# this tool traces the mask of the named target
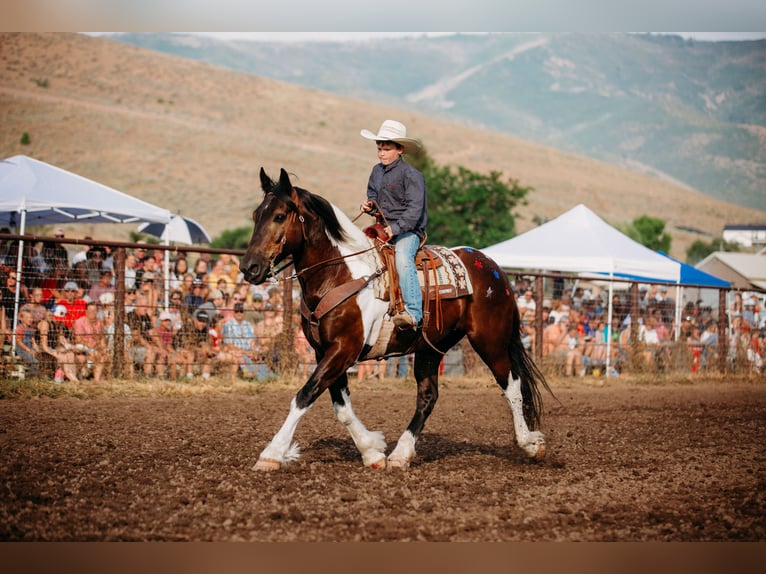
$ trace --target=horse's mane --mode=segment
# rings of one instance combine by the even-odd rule
[[[323,197],[302,188],[296,187],[295,189],[299,196],[302,204],[306,209],[314,214],[321,220],[328,235],[337,242],[349,244],[361,248],[367,247],[369,242],[361,229],[355,226],[351,220],[339,209]]]

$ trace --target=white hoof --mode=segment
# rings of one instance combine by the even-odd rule
[[[403,470],[409,468],[410,464],[410,461],[406,459],[396,458],[389,458],[387,462],[387,469],[401,469]]]
[[[281,469],[281,463],[277,460],[265,458],[260,458],[257,462],[253,468],[253,470],[259,471],[272,472]]]
[[[545,457],[546,449],[545,437],[540,431],[530,432],[527,442],[521,446],[530,459],[541,460]]]

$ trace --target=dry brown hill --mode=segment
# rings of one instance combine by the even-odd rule
[[[623,224],[644,213],[664,219],[673,235],[673,255],[683,258],[688,244],[700,236],[676,230],[675,226],[688,226],[719,236],[725,223],[764,222],[766,213],[722,202],[676,184],[488,131],[470,128],[408,111],[337,96],[144,50],[106,39],[67,33],[2,33],[0,41],[0,156],[25,154],[75,172],[200,221],[213,234],[249,223],[250,211],[259,200],[258,173],[261,166],[274,175],[282,166],[295,175],[300,186],[324,195],[349,214],[356,215],[375,156],[373,147],[358,135],[361,128],[376,130],[382,120],[391,117],[405,121],[411,134],[421,138],[439,164],[458,164],[483,173],[496,170],[534,188],[519,224],[520,232],[533,227],[533,216],[553,217],[582,202],[612,224]],[[128,228],[103,225],[73,230],[105,238],[125,238]],[[24,131],[32,138],[30,146],[19,143]]]

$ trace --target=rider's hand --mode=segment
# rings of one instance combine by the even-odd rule
[[[365,212],[369,212],[372,211],[373,207],[373,203],[371,200],[367,200],[362,203],[360,207],[361,211]]]

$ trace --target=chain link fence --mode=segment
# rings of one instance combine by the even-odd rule
[[[256,286],[244,281],[238,266],[243,251],[78,239],[0,234],[0,279],[2,286],[0,330],[3,345],[0,376],[68,381],[149,378],[188,380],[216,376],[243,377],[260,382],[278,377],[307,378],[314,366],[314,354],[300,328],[298,283],[290,280]],[[545,373],[566,376],[615,376],[624,373],[760,372],[766,315],[761,299],[749,315],[728,313],[725,290],[720,292],[715,308],[699,301],[684,306],[680,319],[669,299],[655,284],[642,293],[635,283],[617,295],[610,329],[604,293],[575,287],[578,282],[551,275],[524,275],[513,280],[521,312],[523,341]],[[453,376],[488,376],[488,372],[466,341],[445,356],[443,374]],[[360,376],[411,377],[411,357],[373,364],[374,370],[352,368]],[[17,257],[23,242],[23,257]]]

